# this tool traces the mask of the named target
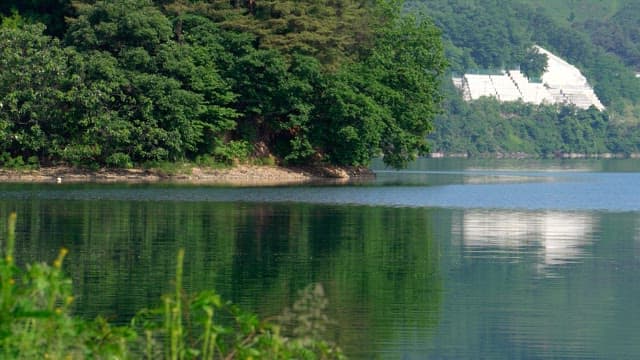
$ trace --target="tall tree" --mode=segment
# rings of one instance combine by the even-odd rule
[[[108,143],[119,162],[127,162],[127,157],[134,161],[157,160],[175,160],[200,151],[206,151],[219,144],[224,132],[234,128],[235,111],[225,106],[233,99],[225,82],[218,74],[215,59],[220,48],[215,42],[202,44],[201,40],[206,32],[216,30],[204,27],[196,20],[189,22],[190,27],[183,30],[188,36],[176,43],[173,23],[149,0],[119,0],[115,1],[98,1],[93,4],[80,4],[77,9],[79,17],[71,22],[65,41],[91,58],[102,59],[98,68],[105,71],[89,71],[85,80],[90,83],[107,84],[109,119],[116,126],[115,134],[103,133],[102,139]],[[205,33],[193,35],[201,31]]]
[[[359,51],[370,46],[374,29],[384,21],[372,14],[374,7],[370,1],[360,0],[256,0],[230,1],[226,0],[192,1],[176,0],[164,5],[166,10],[174,13],[195,12],[205,15],[220,23],[222,28],[253,34],[258,47],[262,49],[276,49],[287,57],[297,54],[313,56],[326,66],[335,69],[347,58],[353,58]]]
[[[59,41],[43,34],[44,26],[40,25],[27,25],[16,28],[0,27],[0,151],[8,151],[16,156],[36,156],[46,162],[60,157],[71,139],[76,135],[76,126],[70,110],[79,99],[78,94],[83,91],[84,85],[74,74],[71,63],[79,56],[74,51],[61,47]]]
[[[432,129],[432,119],[438,111],[441,98],[439,86],[446,65],[439,31],[429,20],[418,20],[412,16],[398,16],[399,12],[391,11],[392,19],[377,33],[373,49],[365,61],[343,68],[326,90],[323,106],[319,106],[318,134],[325,134],[320,142],[332,161],[344,164],[366,164],[371,157],[382,154],[386,164],[397,168],[403,167],[417,156],[428,153],[426,136]]]
[[[529,79],[540,78],[544,74],[547,69],[547,65],[548,59],[546,54],[541,54],[535,47],[531,47],[527,52],[523,61],[520,65],[521,70]]]

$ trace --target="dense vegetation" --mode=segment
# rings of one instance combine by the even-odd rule
[[[616,55],[625,63],[640,72],[640,58],[638,53],[640,49],[639,34],[640,5],[637,1],[631,0],[604,1],[598,0],[580,0],[564,1],[544,0],[520,1],[543,12],[561,25],[570,27],[589,36],[594,45],[602,47],[606,51]]]
[[[226,162],[238,159],[275,157],[287,164],[322,162],[343,165],[365,165],[372,157],[382,154],[389,165],[399,167],[428,150],[425,135],[432,129],[431,120],[441,99],[438,83],[445,64],[438,30],[428,21],[401,14],[401,4],[396,1],[343,0],[339,1],[180,1],[120,0],[76,2],[60,1],[3,2],[4,18],[0,32],[0,153],[6,162],[39,164],[68,163],[77,165],[127,167],[148,162],[188,160]]]
[[[17,167],[61,163],[89,166],[129,167],[144,164],[187,160],[202,163],[230,163],[239,159],[290,164],[329,163],[341,165],[365,165],[373,156],[384,155],[385,162],[397,168],[430,149],[424,136],[433,130],[430,150],[467,153],[518,152],[545,156],[562,152],[599,153],[606,152],[637,153],[640,85],[633,71],[640,68],[638,24],[640,8],[634,1],[576,1],[408,0],[401,15],[401,1],[366,0],[316,1],[134,0],[73,2],[64,0],[3,1],[0,12],[5,15],[0,33],[2,57],[0,64],[0,164]],[[532,44],[540,44],[581,68],[607,109],[606,113],[520,104],[501,104],[488,99],[478,104],[462,104],[457,93],[445,85],[447,100],[440,115],[438,105],[442,97],[438,87],[446,57],[452,73],[519,67],[533,79],[544,70],[544,58],[530,49]],[[594,116],[603,127],[594,128],[581,120]],[[555,134],[553,142],[541,135]]]
[[[587,110],[580,110],[573,107],[536,105],[515,102],[501,103],[492,98],[485,98],[472,102],[464,102],[450,84],[449,95],[444,103],[449,112],[435,119],[436,131],[429,136],[434,145],[434,150],[452,154],[461,154],[473,156],[492,156],[497,154],[505,156],[529,156],[554,157],[569,154],[575,154],[595,156],[605,154],[628,155],[640,153],[640,127],[636,124],[626,124],[615,121],[609,113],[598,111],[594,108]]]
[[[640,8],[632,2],[609,2],[585,0],[565,2],[548,1],[440,0],[416,0],[409,3],[409,12],[422,7],[442,30],[446,53],[453,72],[458,74],[486,69],[493,70],[519,67],[535,78],[540,71],[538,55],[530,51],[532,44],[539,44],[578,66],[587,77],[607,109],[606,113],[553,106],[535,106],[519,103],[500,104],[496,100],[488,99],[469,104],[462,102],[458,93],[447,84],[445,110],[435,121],[435,132],[431,136],[434,151],[475,154],[504,153],[526,153],[530,155],[549,156],[560,153],[580,153],[587,154],[618,153],[627,154],[637,152],[640,139],[638,124],[640,117],[640,81],[633,75],[638,34],[637,20],[640,16]]]

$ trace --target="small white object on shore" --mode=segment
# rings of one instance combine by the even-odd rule
[[[62,184],[62,178],[61,177],[57,177],[56,179],[56,183],[60,184],[61,182]]]

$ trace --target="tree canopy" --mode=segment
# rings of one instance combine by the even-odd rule
[[[146,162],[212,158],[224,162],[250,157],[274,156],[284,164],[326,163],[344,165],[366,165],[372,157],[382,155],[389,165],[399,167],[428,150],[425,138],[440,104],[439,82],[446,66],[438,29],[429,21],[402,14],[402,3],[392,0],[308,0],[266,1],[107,0],[61,2],[65,11],[45,20],[50,29],[39,24],[48,9],[44,1],[33,1],[32,7],[18,1],[0,8],[6,16],[0,31],[0,104],[0,151],[5,157],[29,159],[46,164],[65,162],[79,165],[127,167]]]

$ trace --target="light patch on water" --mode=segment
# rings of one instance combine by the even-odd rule
[[[452,224],[452,232],[460,232],[463,244],[467,253],[475,257],[487,254],[515,259],[533,252],[537,255],[541,269],[552,266],[556,266],[578,261],[586,255],[586,247],[592,243],[592,234],[594,230],[594,220],[592,215],[588,213],[576,213],[552,211],[536,212],[496,210],[485,210],[479,209],[464,211],[460,224]]]

